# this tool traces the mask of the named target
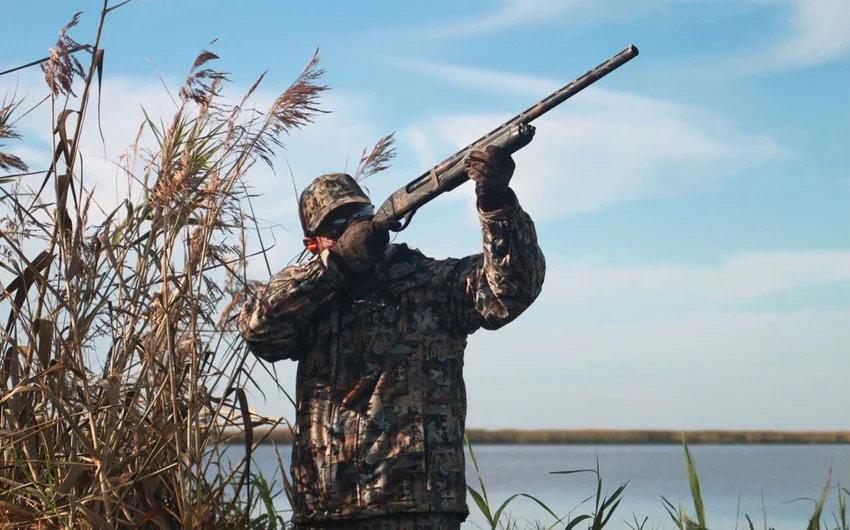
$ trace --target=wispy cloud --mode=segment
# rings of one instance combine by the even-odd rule
[[[612,324],[577,323],[566,320],[545,326],[534,326],[531,314],[496,332],[479,331],[470,337],[464,363],[470,427],[505,428],[648,428],[685,429],[694,428],[819,430],[842,429],[850,388],[845,382],[848,365],[845,345],[850,343],[850,314],[846,311],[812,311],[788,314],[752,313],[707,314],[650,322],[640,321]],[[295,411],[283,396],[267,391],[268,404],[255,397],[267,409],[291,418]],[[290,389],[295,378],[296,364],[289,361],[275,364],[279,382]],[[261,372],[255,374],[262,388],[273,389],[276,382]],[[769,397],[770,406],[745,406],[741,404],[762,403]]]
[[[724,66],[735,71],[754,72],[799,68],[822,63],[846,56],[850,51],[850,3],[845,0],[730,0],[723,2],[716,0],[649,0],[627,10],[621,9],[621,4],[608,0],[503,0],[497,4],[488,4],[488,9],[458,22],[449,22],[420,29],[429,34],[444,36],[494,33],[520,27],[537,26],[565,20],[569,14],[572,23],[598,25],[615,19],[621,21],[626,18],[645,15],[647,11],[692,9],[693,3],[711,3],[721,10],[735,4],[747,4],[776,13],[779,24],[775,29],[774,41],[759,50],[739,50],[739,56]]]
[[[386,64],[440,80],[448,85],[478,91],[484,91],[530,97],[542,97],[562,86],[565,82],[547,78],[517,73],[436,62],[398,58],[388,58],[383,60]]]
[[[785,313],[711,313],[659,320],[606,324],[579,323],[568,319],[535,326],[527,314],[499,332],[478,332],[470,338],[465,364],[471,426],[479,425],[528,428],[652,428],[841,429],[850,389],[844,382],[849,365],[846,346],[850,341],[850,312],[843,310]],[[766,403],[770,406],[756,407],[745,404]],[[556,404],[541,409],[539,403]]]
[[[559,17],[565,13],[583,4],[587,4],[589,0],[501,0],[500,2],[485,3],[487,10],[474,16],[468,17],[456,22],[446,22],[436,25],[423,28],[418,31],[440,36],[461,35],[469,35],[491,33],[514,27],[526,26]]]
[[[591,87],[560,108],[539,120],[536,138],[532,144],[515,155],[522,174],[514,184],[527,206],[541,219],[594,210],[619,202],[663,195],[676,195],[700,189],[710,181],[755,165],[788,157],[791,153],[766,134],[739,131],[720,117],[703,110],[659,99]],[[406,128],[405,136],[418,153],[424,168],[440,154],[460,148],[509,117],[505,115],[469,114],[436,116]],[[408,63],[406,67],[458,86],[526,96],[518,112],[560,85],[552,80],[510,73],[418,62]]]
[[[742,72],[759,72],[794,69],[824,63],[847,56],[850,51],[850,3],[845,0],[741,0],[757,4],[764,4],[773,9],[782,9],[786,15],[780,18],[784,22],[776,40],[762,49],[743,53],[731,62],[732,69]]]
[[[726,302],[755,301],[769,296],[802,288],[833,285],[843,283],[850,285],[850,251],[811,250],[802,251],[749,252],[728,258],[714,266],[690,266],[679,264],[657,264],[629,267],[618,267],[588,259],[569,261],[554,261],[547,276],[547,296],[563,302],[564,307],[581,308],[587,305],[618,304],[638,299],[659,299],[673,296],[687,299],[693,308],[709,302]]]
[[[269,255],[276,268],[284,266],[303,249],[297,211],[297,193],[319,174],[355,169],[361,150],[389,132],[367,118],[370,101],[335,91],[322,97],[321,107],[331,112],[318,116],[315,123],[284,138],[285,150],[278,151],[273,172],[263,163],[254,164],[247,176],[246,184],[255,196],[251,201],[263,231],[264,245],[275,244]],[[127,196],[138,197],[143,190],[119,168],[118,159],[134,141],[143,120],[142,107],[158,126],[163,119],[167,126],[175,108],[167,90],[159,82],[143,77],[114,76],[104,80],[101,101],[90,106],[82,134],[81,151],[87,190],[93,190],[97,206],[90,212],[89,221],[98,222]],[[23,140],[13,145],[13,152],[23,157],[34,171],[45,169],[50,162],[51,144],[50,108],[45,104],[20,121]],[[39,75],[27,74],[20,78],[21,93],[35,96],[45,92],[43,80]],[[262,86],[247,104],[261,110],[267,109],[277,95]],[[236,104],[247,87],[235,83],[226,86],[225,101]],[[259,279],[268,276],[263,259],[251,261],[249,273]],[[146,129],[140,140],[140,148],[153,148],[154,137]],[[166,80],[173,92],[180,83]],[[258,250],[260,244],[253,239],[250,251]],[[39,184],[41,177],[33,177],[27,182]],[[105,136],[103,143],[98,129],[100,123]],[[290,166],[295,180],[293,187]]]

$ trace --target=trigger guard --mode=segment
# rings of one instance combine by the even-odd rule
[[[410,223],[416,211],[415,209],[404,216],[402,225],[396,230],[393,231],[398,232],[400,232],[407,228],[407,227]]]

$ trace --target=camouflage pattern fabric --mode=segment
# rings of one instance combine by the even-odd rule
[[[517,318],[540,294],[545,273],[545,261],[537,242],[534,225],[511,192],[512,202],[500,211],[480,213],[484,252],[460,259],[434,260],[405,245],[389,245],[384,260],[372,276],[347,282],[325,253],[305,264],[289,267],[274,275],[264,289],[246,302],[238,319],[239,328],[250,350],[266,361],[298,360],[296,421],[292,460],[294,521],[302,525],[398,514],[453,513],[465,518],[468,513],[466,499],[464,439],[466,412],[466,393],[463,378],[463,359],[468,335],[481,328],[495,330]]]
[[[418,515],[401,515],[390,517],[378,517],[359,520],[345,521],[336,521],[332,523],[317,525],[296,525],[294,530],[460,530],[461,517],[455,514],[428,514]]]
[[[299,215],[304,233],[311,236],[329,213],[335,209],[347,204],[357,204],[370,205],[371,201],[353,177],[344,173],[334,173],[318,176],[301,194],[299,200]]]

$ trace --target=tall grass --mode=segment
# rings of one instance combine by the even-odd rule
[[[696,521],[689,517],[685,508],[681,503],[677,506],[665,497],[661,496],[664,507],[675,526],[681,530],[697,530],[709,528],[707,521],[705,505],[700,488],[697,467],[688,447],[687,441],[683,435],[682,442],[684,452],[686,469]],[[825,504],[831,488],[831,473],[817,500],[812,499],[814,507],[805,530],[849,530],[847,515],[847,496],[850,492],[847,488],[841,487],[839,483],[835,489],[837,497],[838,513],[831,513],[833,525],[832,526],[824,513]],[[749,514],[744,514],[749,530],[755,530],[755,525]],[[762,505],[763,517],[763,529],[768,530],[768,516]]]
[[[3,228],[0,232],[0,266],[8,278],[1,306],[5,323],[0,363],[0,528],[174,528],[283,527],[273,510],[264,518],[251,518],[250,510],[273,498],[272,485],[251,471],[252,427],[268,420],[251,413],[245,390],[251,367],[230,318],[250,284],[245,278],[245,234],[253,222],[246,208],[245,176],[258,161],[270,164],[283,136],[310,123],[319,110],[321,68],[316,54],[295,81],[263,112],[245,105],[262,81],[261,75],[238,103],[227,103],[221,93],[227,77],[212,65],[219,57],[206,49],[197,57],[175,99],[176,109],[169,117],[143,116],[137,141],[118,162],[130,190],[116,205],[97,204],[80,155],[80,145],[94,90],[106,68],[100,34],[112,11],[123,5],[104,0],[94,41],[80,46],[68,36],[79,16],[60,32],[60,39],[43,65],[54,129],[51,164],[30,174],[22,160],[7,154],[0,156]],[[236,425],[246,433],[243,458],[235,468],[219,467],[223,428]],[[10,116],[19,109],[17,102],[0,104],[0,138],[12,141],[19,137]]]
[[[581,473],[593,473],[596,477],[596,488],[589,496],[578,502],[577,506],[565,515],[557,515],[551,507],[537,497],[524,493],[510,495],[494,510],[490,502],[481,470],[471,444],[466,441],[479,486],[468,485],[468,490],[476,508],[482,513],[488,529],[495,530],[547,529],[560,528],[566,530],[599,530],[613,526],[619,528],[626,527],[632,530],[645,530],[650,517],[634,513],[623,516],[621,507],[628,481],[616,487],[612,493],[605,493],[598,460],[595,469],[585,469],[550,472],[557,475],[571,475]],[[693,517],[681,501],[675,504],[665,496],[661,496],[662,505],[676,529],[683,530],[698,530],[711,528],[700,484],[696,462],[688,447],[687,440],[682,435],[685,469],[689,485]],[[840,484],[832,486],[829,476],[817,499],[793,499],[812,501],[813,509],[804,530],[850,530],[850,522],[847,511],[847,500],[850,490]],[[513,516],[508,508],[513,501],[521,497],[532,499],[541,509],[540,516],[547,518],[549,522],[521,520]],[[742,520],[738,516],[735,527],[757,530],[751,515],[745,513]],[[774,530],[768,523],[768,515],[763,502],[761,527],[765,530]],[[826,501],[830,495],[835,495],[836,511],[826,512]],[[591,510],[583,509],[586,505],[592,506]],[[587,513],[574,513],[581,510]]]
[[[40,61],[48,88],[53,134],[49,167],[31,172],[22,159],[2,150],[21,138],[14,117],[25,112],[15,95],[0,102],[0,266],[6,280],[0,313],[5,321],[0,359],[0,528],[284,528],[288,525],[273,503],[287,488],[285,473],[277,480],[251,468],[255,426],[272,421],[252,413],[244,387],[251,382],[251,366],[233,327],[232,314],[252,285],[245,276],[246,234],[253,222],[244,179],[257,162],[270,164],[283,136],[309,124],[319,111],[321,69],[315,55],[297,78],[264,112],[245,105],[262,81],[261,75],[238,102],[230,103],[222,96],[225,74],[211,66],[219,58],[207,49],[198,55],[176,97],[175,111],[168,117],[143,116],[138,139],[118,162],[130,190],[115,206],[97,203],[79,152],[93,92],[107,68],[99,36],[111,12],[125,4],[105,1],[92,44],[81,44],[69,37],[78,15],[63,29],[49,57]],[[605,494],[599,468],[555,473],[595,473],[598,487],[580,505],[588,513],[559,515],[532,494],[513,494],[493,509],[474,455],[469,447],[479,484],[468,492],[491,528],[520,528],[507,508],[521,496],[536,502],[553,521],[543,528],[600,529],[609,525],[624,496],[626,483]],[[662,499],[678,529],[708,527],[694,458],[683,444],[696,522],[666,498]],[[846,488],[837,486],[838,513],[825,514],[824,505],[831,489],[829,480],[815,503],[808,529],[848,530]],[[393,138],[387,136],[361,161],[360,176],[386,168]],[[230,426],[244,433],[242,458],[235,467],[222,464]],[[646,524],[634,516],[635,529]]]
[[[550,472],[555,475],[570,475],[580,473],[591,473],[596,476],[597,484],[594,494],[581,501],[577,507],[565,515],[559,516],[545,503],[536,497],[526,493],[513,494],[503,501],[494,511],[490,504],[484,481],[472,446],[467,438],[466,443],[479,485],[480,490],[468,484],[467,489],[476,506],[480,510],[491,530],[519,530],[521,522],[513,517],[508,510],[510,504],[518,498],[527,498],[537,504],[552,520],[548,525],[538,520],[534,524],[534,528],[549,530],[562,527],[566,530],[585,528],[589,530],[601,530],[607,526],[623,498],[623,493],[629,482],[619,485],[612,494],[603,493],[603,485],[598,462],[595,469],[568,470]],[[593,499],[593,510],[589,513],[575,515],[572,513],[585,504]]]
[[[466,487],[475,504],[481,512],[491,529],[514,530],[519,528],[519,522],[513,519],[506,509],[516,499],[522,497],[529,498],[556,520],[547,528],[552,529],[564,519],[559,517],[544,503],[532,495],[521,493],[513,494],[505,500],[493,512],[481,472],[472,447],[467,438],[466,442],[479,484],[480,490],[476,490],[472,485]]]

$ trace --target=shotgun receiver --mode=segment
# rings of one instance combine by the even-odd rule
[[[380,206],[374,217],[374,221],[404,221],[398,231],[405,229],[418,209],[441,194],[453,190],[469,179],[464,168],[464,162],[471,151],[482,150],[491,144],[502,147],[513,153],[529,144],[533,138],[536,129],[530,123],[542,115],[621,66],[638,55],[638,49],[631,44],[625,49],[506,122],[435,166],[427,172],[396,191]]]

